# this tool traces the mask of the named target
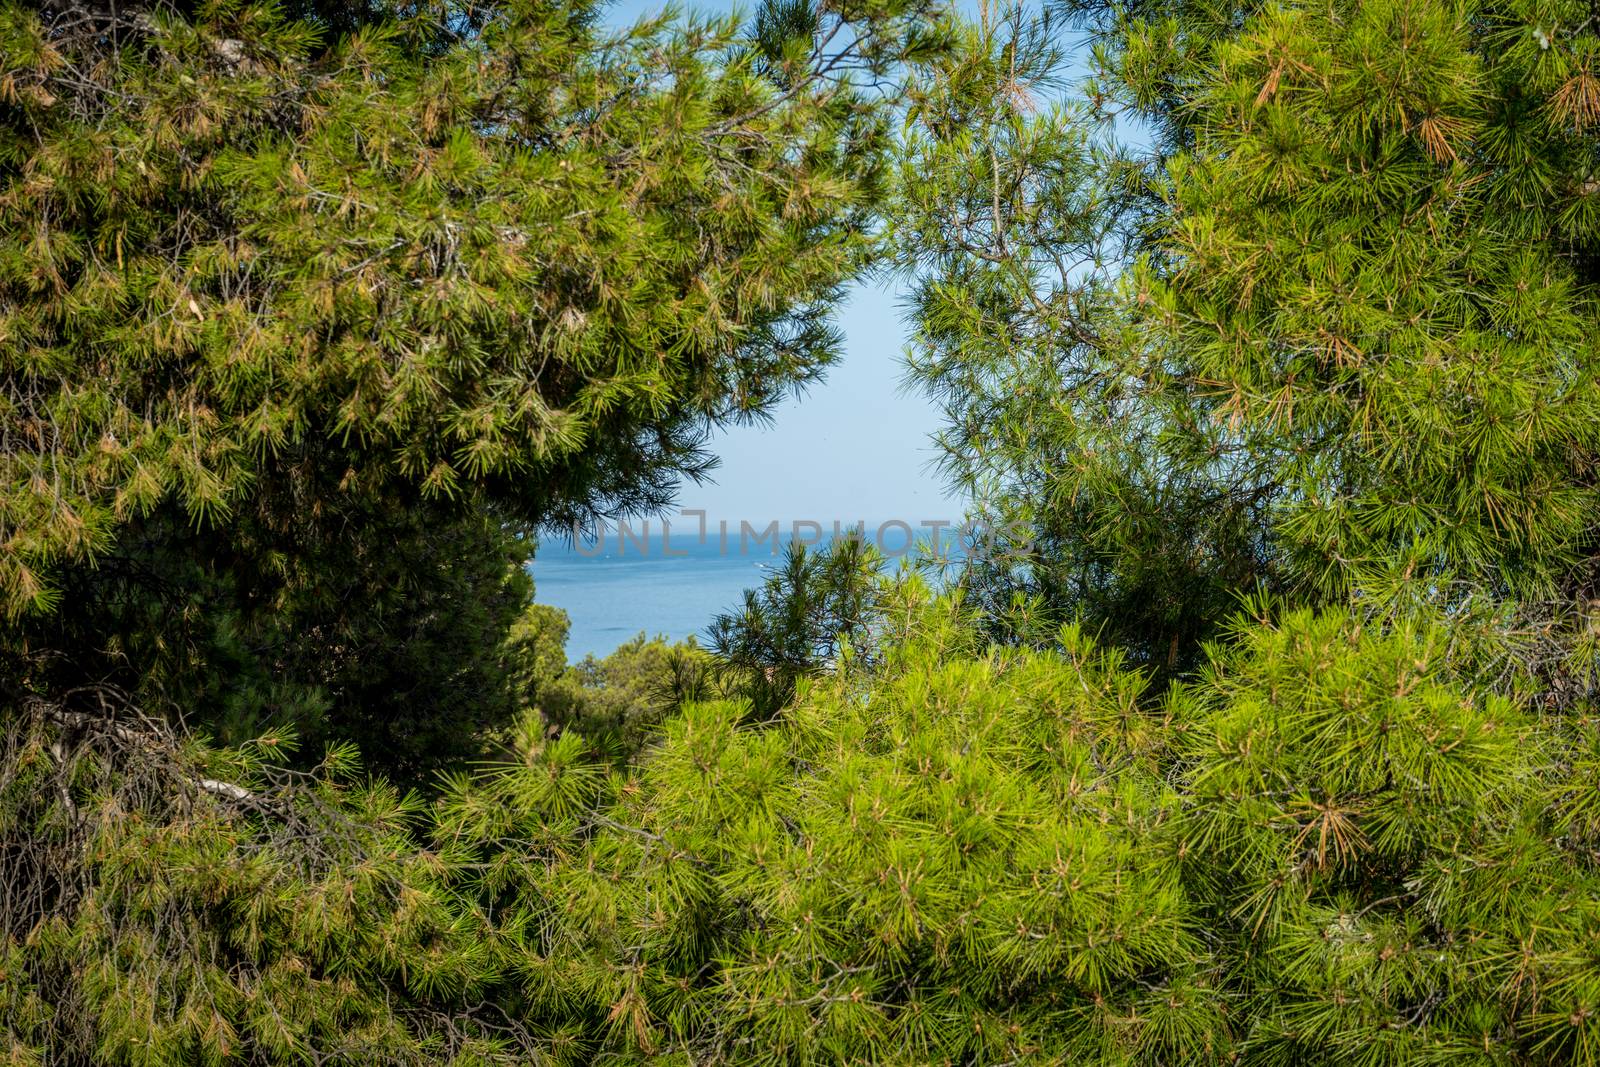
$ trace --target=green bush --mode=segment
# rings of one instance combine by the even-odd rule
[[[569,1062],[1286,1064],[1591,1063],[1600,1058],[1600,791],[1592,723],[1543,716],[1506,698],[1476,694],[1453,679],[1443,630],[1377,630],[1338,610],[1242,624],[1195,679],[1159,692],[1118,653],[1065,628],[1054,651],[987,648],[947,601],[897,614],[885,659],[803,681],[794,704],[769,723],[753,723],[741,702],[691,703],[663,723],[658,741],[628,774],[607,768],[581,735],[529,733],[509,764],[452,782],[432,809],[349,778],[349,753],[335,751],[312,779],[271,771],[268,740],[241,749],[161,748],[142,734],[98,734],[93,756],[58,764],[59,720],[9,736],[0,801],[10,891],[38,893],[44,918],[5,941],[8,1040],[52,1062],[295,1062],[320,1057],[371,1062]]]
[[[573,864],[550,869],[538,892],[552,903],[553,958],[578,971],[613,1024],[603,1039],[642,1054],[676,1049],[697,1061],[1248,1063],[1589,1062],[1600,1030],[1591,1018],[1600,965],[1593,953],[1600,908],[1592,856],[1553,801],[1583,781],[1559,755],[1567,733],[1499,698],[1477,698],[1449,680],[1441,632],[1366,633],[1349,615],[1296,613],[1274,626],[1252,625],[1196,680],[1152,701],[1143,677],[1069,628],[1056,651],[950,656],[960,634],[940,625],[901,646],[884,676],[817,681],[772,728],[746,727],[735,704],[688,708]]]
[[[651,740],[665,717],[687,700],[707,695],[714,683],[711,658],[692,638],[673,644],[660,636],[648,640],[642,632],[603,658],[588,656],[541,684],[536,693],[536,708],[548,733],[577,732],[605,759],[625,763]]]

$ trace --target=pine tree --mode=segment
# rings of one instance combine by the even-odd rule
[[[873,260],[897,67],[933,42],[920,2],[849,4],[742,28],[737,19],[647,20],[624,33],[602,30],[591,2],[426,3],[412,5],[6,4],[0,19],[0,605],[7,701],[109,681],[147,712],[207,722],[240,738],[287,720],[325,719],[404,775],[460,751],[454,737],[505,720],[518,701],[506,640],[527,606],[526,564],[535,531],[658,506],[711,462],[701,443],[711,428],[763,416],[787,391],[820,375],[836,351],[827,316],[845,284]]]
[[[884,558],[866,541],[864,529],[856,528],[818,551],[791,540],[781,564],[757,588],[745,590],[743,603],[735,610],[717,615],[707,632],[722,692],[747,700],[754,718],[770,719],[792,700],[800,680],[834,668],[842,656],[871,657],[878,639],[886,604],[892,595],[894,581],[883,574]]]
[[[1454,675],[1450,630],[1425,626],[1377,630],[1346,610],[1240,620],[1191,681],[1160,691],[1120,653],[1067,626],[1049,651],[987,647],[958,604],[911,600],[890,613],[887,658],[802,683],[795,703],[772,723],[750,723],[740,703],[693,704],[667,722],[660,745],[632,779],[607,784],[583,768],[576,744],[548,746],[522,766],[460,794],[444,825],[493,876],[479,884],[514,930],[538,930],[535,972],[578,1048],[628,1061],[744,1062],[1269,1064],[1590,1063],[1600,1056],[1593,998],[1599,990],[1592,727],[1561,718],[1539,718],[1505,697],[1475,693]],[[547,862],[492,862],[506,840],[550,849]]]
[[[1234,591],[1261,586],[1310,602],[1393,595],[1400,584],[1534,602],[1583,594],[1590,581],[1596,410],[1595,182],[1591,181],[1594,26],[1581,6],[1362,3],[1231,8],[1187,3],[1065,6],[1095,37],[1096,74],[1066,110],[1047,106],[1048,46],[1065,39],[1058,23],[989,28],[926,90],[907,167],[904,254],[923,269],[916,307],[915,373],[948,406],[950,467],[1001,515],[1034,531],[1030,553],[974,573],[1000,604],[1013,592],[1040,598],[1059,615],[1082,612],[1155,664],[1179,666],[1232,610]],[[1113,120],[1147,147],[1117,147],[1106,124]]]

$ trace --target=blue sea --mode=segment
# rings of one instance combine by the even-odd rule
[[[650,540],[621,539],[613,528],[602,542],[569,543],[554,537],[542,542],[531,567],[538,601],[564,609],[571,619],[566,658],[574,663],[591,654],[601,658],[641,632],[675,641],[694,636],[704,644],[704,632],[717,614],[734,611],[742,602],[744,589],[759,587],[773,568],[781,564],[790,533],[758,541],[752,537],[741,540],[738,528],[729,531],[724,544],[714,524],[702,542],[699,533],[672,531],[664,553],[660,525],[652,523]],[[889,529],[884,536],[884,550],[892,556],[909,540],[901,529]],[[825,531],[820,548],[831,540],[832,530]]]

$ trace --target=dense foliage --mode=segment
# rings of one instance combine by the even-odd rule
[[[890,609],[893,652],[874,669],[858,663],[808,683],[776,724],[749,724],[743,703],[691,704],[665,723],[658,745],[633,777],[611,775],[576,734],[525,737],[514,764],[454,784],[431,810],[350,777],[349,753],[331,755],[313,777],[272,775],[264,758],[279,738],[221,752],[180,744],[132,723],[58,765],[48,757],[51,731],[12,724],[1,796],[8,854],[32,855],[25,835],[44,834],[52,863],[7,868],[8,899],[33,893],[48,919],[7,943],[6,1032],[13,1060],[91,1058],[101,1062],[638,1062],[1315,1063],[1588,1063],[1600,1058],[1596,758],[1591,724],[1537,718],[1502,697],[1474,697],[1453,679],[1450,636],[1439,630],[1372,631],[1342,611],[1248,623],[1194,680],[1157,695],[1121,655],[1067,629],[1050,652],[989,649],[963,613],[913,597]]]
[[[948,37],[920,2],[768,3],[752,23],[657,20],[611,35],[588,3],[0,6],[0,1057],[13,1064],[326,1063],[1600,1065],[1600,602],[1593,587],[1597,436],[1597,16],[1569,0],[1340,0],[1328,5],[1066,0],[1040,15],[988,5]],[[763,411],[832,358],[825,314],[844,285],[890,248],[912,275],[912,374],[945,408],[947,470],[1003,539],[974,541],[955,581],[938,592],[849,539],[789,557],[708,629],[707,647],[645,639],[568,667],[563,614],[535,603],[527,565],[539,526],[655,505],[703,468],[705,431]],[[1089,82],[1062,78],[1066,48],[1086,30],[1095,45]]]
[[[247,513],[263,487],[318,491],[312,479],[325,470],[356,497],[396,484],[442,499],[478,489],[535,522],[605,513],[662,495],[705,460],[697,438],[709,424],[756,413],[832,358],[832,336],[819,317],[860,262],[861,238],[883,162],[884,111],[844,79],[898,58],[894,5],[841,10],[766,56],[729,19],[681,29],[656,22],[613,37],[596,28],[591,5],[508,3],[481,10],[425,7],[410,19],[366,25],[321,49],[316,26],[255,7],[208,5],[191,21],[175,10],[6,8],[5,269],[8,408],[5,593],[11,614],[58,600],[47,567],[108,552],[122,523],[172,502],[193,522]],[[472,16],[475,32],[431,49],[413,35]]]
[[[975,32],[969,62],[925,89],[906,167],[904,255],[926,268],[917,296],[916,373],[949,409],[948,463],[991,506],[1037,531],[1029,567],[1005,560],[976,577],[995,600],[1019,591],[1104,623],[1152,662],[1178,665],[1232,611],[1232,591],[1263,584],[1312,602],[1389,592],[1399,579],[1541,601],[1585,592],[1589,583],[1596,441],[1596,184],[1592,178],[1598,32],[1582,3],[1377,3],[1235,6],[1203,3],[1066,5],[1097,37],[1097,80],[1077,106],[1045,106],[1053,55],[1038,26],[993,24]],[[1147,147],[1118,148],[1107,116]]]
[[[659,636],[649,639],[642,632],[601,659],[591,655],[538,682],[533,710],[541,727],[552,737],[568,730],[579,733],[596,753],[623,763],[652,741],[663,720],[689,700],[705,698],[718,688],[714,659],[691,638],[674,644]]]
[[[604,30],[592,0],[479,4],[432,0],[415,5],[7,4],[0,8],[0,644],[5,690],[69,701],[85,679],[122,688],[144,709],[242,736],[280,722],[325,719],[385,767],[408,776],[460,756],[471,726],[504,723],[524,700],[513,683],[526,672],[510,636],[530,601],[523,576],[535,529],[662,505],[679,481],[708,469],[702,439],[715,426],[760,417],[788,391],[815,378],[835,355],[826,312],[870,259],[872,222],[883,197],[895,72],[933,39],[916,0],[773,8],[748,33],[735,17]]]
[[[1069,629],[1056,653],[974,653],[973,636],[937,617],[922,622],[881,674],[814,685],[775,730],[740,728],[738,707],[710,705],[685,713],[589,850],[594,873],[559,889],[560,944],[613,979],[611,1013],[643,1051],[689,1046],[697,1060],[1250,1063],[1591,1062],[1596,1054],[1595,874],[1587,845],[1592,768],[1505,700],[1471,698],[1449,682],[1441,632],[1366,634],[1348,615],[1299,613],[1250,631],[1194,682],[1152,701],[1143,678]]]

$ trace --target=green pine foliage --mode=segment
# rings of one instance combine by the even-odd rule
[[[1223,962],[1239,1051],[1248,1063],[1593,1063],[1600,1051],[1589,1005],[1600,988],[1591,947],[1597,925],[1595,855],[1585,834],[1572,834],[1587,776],[1570,746],[1588,747],[1592,724],[1537,718],[1503,698],[1471,695],[1445,669],[1452,635],[1439,627],[1373,633],[1345,613],[1298,611],[1275,625],[1244,626],[1194,683],[1176,688],[1167,706],[1174,722],[1183,810],[1170,829],[1209,930],[1231,945]]]
[[[939,438],[946,472],[993,531],[968,553],[964,585],[997,636],[1047,641],[1061,621],[1080,615],[1147,662],[1167,669],[1191,665],[1200,640],[1234,609],[1233,589],[1250,588],[1263,569],[1264,501],[1229,499],[1215,490],[1205,464],[1164,453],[1165,423],[1147,413],[1148,395],[1125,367],[1113,335],[1121,327],[1115,291],[1120,271],[1138,246],[1141,219],[1149,209],[1137,167],[1080,104],[1056,102],[1063,41],[1019,12],[969,28],[959,59],[919,84],[913,99],[896,221],[899,255],[915,271],[910,373],[946,414]]]
[[[669,719],[634,774],[609,770],[579,734],[525,736],[509,764],[454,781],[431,809],[353,776],[349,752],[334,750],[311,777],[272,771],[275,736],[235,749],[207,748],[129,726],[60,765],[61,719],[8,735],[2,822],[10,855],[50,842],[49,863],[8,870],[8,892],[39,894],[47,919],[6,941],[6,1035],[14,1062],[419,1062],[1533,1064],[1600,1061],[1596,764],[1591,728],[1466,689],[1449,668],[1449,634],[1436,628],[1373,630],[1346,611],[1242,622],[1193,680],[1160,691],[1119,652],[1067,627],[1049,652],[986,645],[964,610],[910,596],[890,611],[891,653],[802,683],[795,703],[771,723],[751,723],[743,702],[691,703]]]
[[[264,481],[329,469],[348,493],[403,483],[436,500],[482,491],[536,521],[581,518],[663,500],[678,478],[704,469],[699,437],[707,427],[756,415],[832,359],[834,338],[821,316],[860,267],[886,149],[884,98],[852,88],[906,54],[906,8],[881,3],[840,9],[776,60],[746,46],[733,18],[676,26],[657,19],[611,36],[596,27],[592,4],[512,2],[483,9],[428,4],[324,41],[321,27],[267,7],[215,3],[194,12],[90,7],[75,15],[8,5],[0,24],[8,112],[0,142],[5,222],[0,253],[8,423],[20,429],[5,453],[3,588],[8,615],[56,604],[55,568],[109,552],[123,523],[170,503],[201,525],[245,512]],[[461,18],[481,24],[473,33],[426,47]]]
[[[670,723],[662,747],[611,811],[583,861],[584,877],[554,871],[557,946],[601,993],[593,1011],[608,1007],[609,1041],[640,1056],[674,1053],[685,1062],[1001,1062],[1019,1057],[1071,1062],[1134,1046],[1144,1035],[1119,1041],[1115,1016],[1147,997],[1141,981],[1151,968],[1186,958],[1199,948],[1184,924],[1187,907],[1170,855],[1141,841],[1161,821],[1168,796],[1156,773],[1160,721],[1131,710],[1142,682],[1082,649],[1082,669],[1068,658],[971,659],[972,638],[936,616],[870,687],[853,671],[808,684],[795,707],[769,728],[743,725],[740,705],[698,704]]]
[[[952,35],[919,0],[766,4],[752,21],[660,18],[611,34],[588,1],[96,4],[0,4],[0,1055],[10,1065],[615,1064],[1600,1065],[1600,727],[1595,718],[1596,299],[1600,23],[1568,0],[1339,0],[1331,5],[1066,0],[1039,17],[989,7]],[[954,583],[935,595],[910,568],[891,578],[859,540],[791,554],[696,646],[645,640],[569,668],[563,614],[535,603],[528,564],[539,528],[659,505],[705,467],[704,433],[765,411],[829,364],[840,288],[891,251],[914,277],[912,374],[945,408],[947,471],[990,522]],[[1081,86],[1058,77],[1075,33],[1089,31],[1096,72]]]
[[[709,648],[715,658],[720,685],[748,702],[756,719],[771,718],[792,700],[800,680],[834,668],[842,657],[873,657],[886,609],[895,596],[895,581],[884,573],[884,557],[867,541],[864,529],[858,528],[818,551],[791,539],[781,564],[773,568],[760,587],[746,590],[741,606],[715,617],[708,630]]]
[[[1539,12],[1426,4],[1319,12],[1269,9],[1211,53],[1205,78],[1192,95],[1195,148],[1169,162],[1160,190],[1173,208],[1161,231],[1162,264],[1130,277],[1134,331],[1153,330],[1160,341],[1145,347],[1164,369],[1160,390],[1176,400],[1175,431],[1193,438],[1186,447],[1240,455],[1217,480],[1232,495],[1271,485],[1275,529],[1291,581],[1308,588],[1345,591],[1369,569],[1402,566],[1544,596],[1584,563],[1593,492],[1596,351],[1595,200],[1588,186],[1592,31],[1555,30],[1540,44]],[[1555,26],[1578,22],[1551,11]]]
[[[743,727],[738,706],[698,705],[671,723],[661,749],[606,816],[575,884],[556,869],[557,946],[587,963],[615,1043],[644,1055],[678,1051],[694,1062],[1267,1063],[1592,1062],[1600,1050],[1590,1005],[1600,983],[1592,952],[1598,886],[1587,844],[1570,834],[1575,808],[1558,800],[1585,779],[1562,753],[1566,735],[1498,698],[1474,699],[1448,678],[1441,632],[1366,633],[1349,615],[1300,613],[1245,629],[1196,681],[1153,700],[1145,677],[1068,629],[1055,653],[975,652],[972,635],[942,619],[924,619],[881,674],[813,684],[773,729]]]
[[[0,753],[0,837],[5,851],[4,937],[0,944],[0,1053],[12,1064],[304,1063],[324,1056],[329,1062],[496,1062],[486,1051],[505,1046],[493,1020],[482,1026],[454,1007],[492,977],[492,941],[483,918],[460,906],[446,867],[414,835],[425,807],[383,783],[363,783],[350,747],[329,749],[310,775],[278,770],[293,736],[277,733],[226,750],[175,737],[162,725],[129,716],[112,728],[35,706],[34,717],[8,720]]]
[[[86,680],[117,687],[141,709],[239,740],[293,722],[315,752],[324,739],[355,740],[374,765],[412,782],[481,751],[482,734],[506,727],[529,701],[515,630],[533,608],[524,568],[537,530],[660,506],[713,461],[701,445],[714,428],[758,418],[833,361],[837,339],[826,317],[847,283],[871,264],[889,167],[889,118],[903,66],[939,44],[921,0],[868,0],[795,18],[648,19],[625,31],[603,29],[591,0],[268,5],[93,2],[0,5],[0,694],[70,702]]]
[[[914,373],[948,409],[948,466],[988,509],[1034,535],[974,579],[995,606],[1014,594],[1041,598],[1062,617],[1079,611],[1154,664],[1180,668],[1232,610],[1234,593],[1261,586],[1310,602],[1383,594],[1408,581],[1536,602],[1571,597],[1589,586],[1597,415],[1595,189],[1592,178],[1596,29],[1584,5],[1403,3],[1232,6],[1186,3],[1064,6],[1093,37],[1096,77],[1054,107],[1054,49],[1072,40],[1060,23],[989,24],[921,92],[905,167],[902,254],[921,271],[915,306]]]
[[[615,762],[625,762],[655,740],[660,724],[687,701],[706,697],[716,688],[715,666],[709,654],[692,638],[676,643],[641,633],[601,659],[590,655],[541,681],[534,694],[533,709],[538,728],[553,736],[570,730],[582,736],[597,754]]]

